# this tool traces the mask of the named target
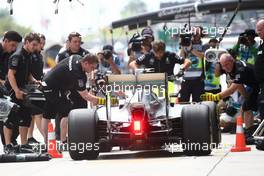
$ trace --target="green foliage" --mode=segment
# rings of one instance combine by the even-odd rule
[[[122,19],[123,18],[125,18],[140,14],[141,13],[143,13],[147,11],[147,7],[145,3],[144,2],[140,0],[134,1],[135,0],[130,0],[126,6],[125,6],[121,12]]]
[[[20,25],[16,23],[12,17],[11,15],[10,17],[8,10],[0,10],[0,36],[3,35],[4,32],[9,30],[13,30],[18,32],[19,33],[23,36],[24,36],[24,34],[29,32],[32,30],[29,28],[27,28]]]

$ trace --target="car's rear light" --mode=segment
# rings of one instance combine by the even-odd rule
[[[141,121],[135,121],[133,122],[134,128],[134,132],[135,134],[139,134],[142,133]]]
[[[131,108],[131,124],[130,128],[131,132],[132,133],[137,136],[141,136],[148,132],[148,113],[146,112],[144,104],[133,104]]]
[[[132,132],[136,135],[142,135],[144,131],[144,119],[145,113],[143,109],[136,109],[138,110],[134,110],[131,115],[132,115]]]

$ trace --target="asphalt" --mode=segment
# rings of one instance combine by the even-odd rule
[[[251,176],[264,176],[264,152],[256,149],[255,146],[251,146],[251,151],[247,152],[242,152],[236,153],[230,152],[230,149],[235,142],[235,135],[227,134],[222,134],[222,147],[218,149],[214,149],[210,156],[192,157],[185,156],[182,152],[152,151],[142,151],[138,152],[124,151],[120,151],[116,148],[110,153],[101,154],[97,160],[89,161],[73,161],[67,152],[63,152],[63,158],[59,159],[55,159],[45,162],[11,163],[0,163],[0,170],[1,176],[19,176],[23,175],[30,176],[46,176],[61,175],[65,176],[78,175],[90,175],[94,176],[98,175],[119,176],[117,175],[138,176],[157,176],[166,175],[203,176],[207,175],[218,176],[228,175]]]

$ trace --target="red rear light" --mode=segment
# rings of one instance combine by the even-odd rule
[[[131,122],[132,128],[132,132],[136,135],[142,135],[144,132],[144,128],[145,130],[144,126],[145,122],[144,122],[145,117],[145,113],[144,109],[140,108],[139,109],[135,109],[131,112],[132,118],[132,124]]]
[[[134,121],[133,124],[134,128],[133,131],[134,129],[134,134],[137,135],[141,135],[143,131],[142,132],[141,121]]]
[[[134,131],[141,131],[141,122],[139,121],[134,121]]]
[[[132,104],[130,108],[131,116],[131,122],[130,129],[131,133],[137,136],[141,136],[148,132],[149,127],[148,126],[148,114],[146,110],[145,109],[145,105],[140,103],[141,104],[137,103],[139,104]]]

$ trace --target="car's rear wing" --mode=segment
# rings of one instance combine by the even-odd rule
[[[113,90],[117,87],[121,86],[121,90],[120,88],[119,90],[127,91],[127,87],[125,87],[130,85],[129,90],[133,89],[134,90],[140,88],[144,90],[149,89],[157,95],[162,94],[165,99],[166,105],[165,104],[166,114],[166,124],[167,128],[169,126],[168,121],[168,87],[167,83],[168,81],[167,74],[165,73],[141,73],[143,74],[138,74],[132,75],[134,74],[114,75],[108,75],[107,78],[107,86],[111,85],[111,90]],[[108,128],[110,128],[111,114],[111,105],[110,100],[108,97],[107,110]]]
[[[111,85],[142,85],[140,86],[149,85],[165,85],[166,81],[166,74],[164,73],[145,73],[143,74],[134,75],[132,74],[114,75],[109,75],[107,76],[108,84]]]

